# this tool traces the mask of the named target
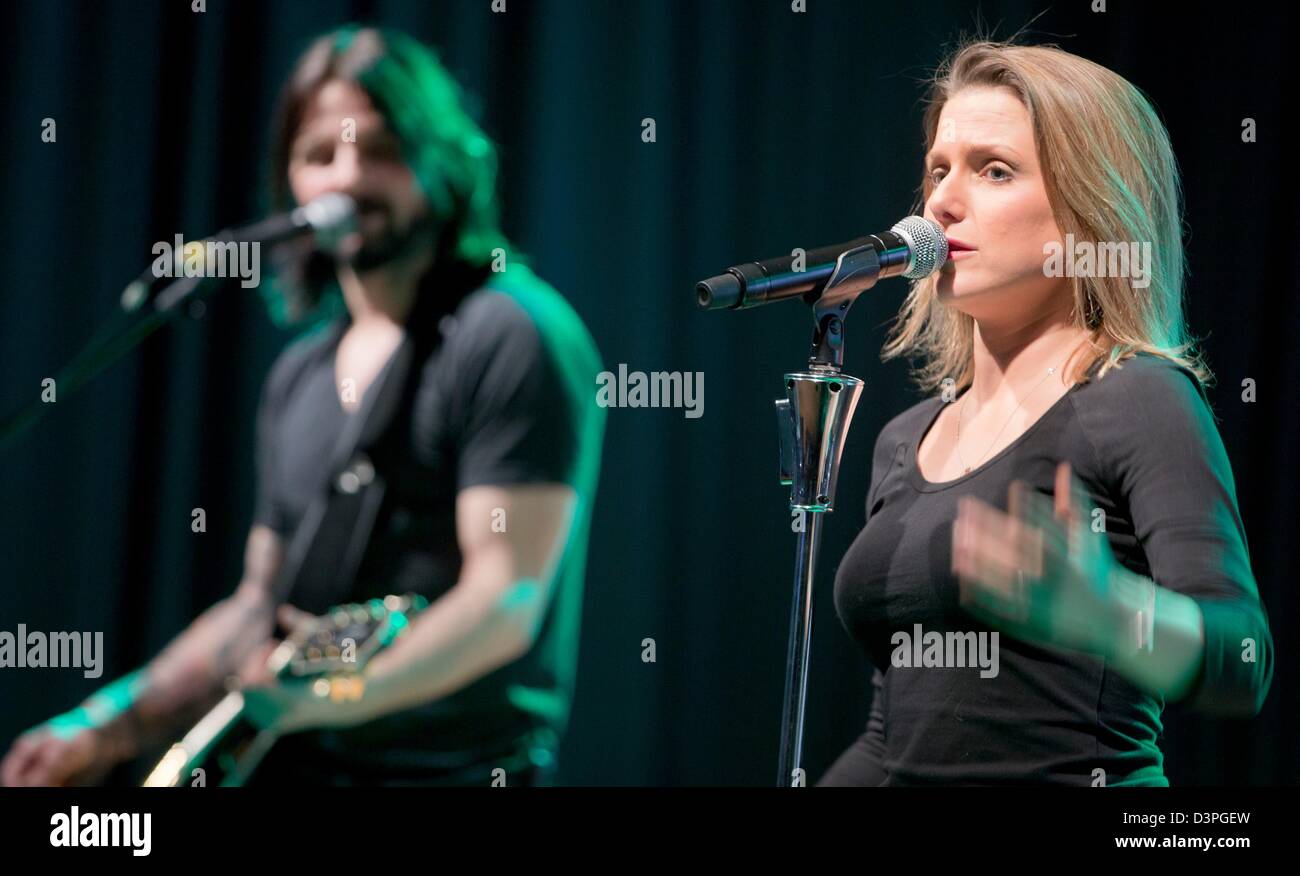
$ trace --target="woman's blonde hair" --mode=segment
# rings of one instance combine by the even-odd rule
[[[940,113],[946,101],[960,90],[973,86],[1010,88],[1028,110],[1048,196],[1058,228],[1078,242],[1150,243],[1149,286],[1137,289],[1128,276],[1071,276],[1074,325],[1090,329],[1089,345],[1077,359],[1074,380],[1083,381],[1090,366],[1104,357],[1098,377],[1141,350],[1166,358],[1187,369],[1203,387],[1214,380],[1186,329],[1183,311],[1184,264],[1180,179],[1167,131],[1148,99],[1127,80],[1102,66],[1053,46],[1029,46],[981,39],[961,46],[933,75],[924,120],[927,154],[935,144]],[[973,380],[973,318],[937,300],[937,274],[913,284],[881,355],[884,360],[905,356],[922,360],[912,375],[925,391],[938,390],[950,378],[960,390]],[[916,213],[921,211],[934,185],[925,174]]]

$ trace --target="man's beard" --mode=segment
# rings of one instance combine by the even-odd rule
[[[381,231],[363,236],[360,248],[344,260],[355,272],[363,273],[407,258],[420,251],[433,251],[438,225],[429,209],[412,219],[406,227],[399,227],[390,206],[381,200],[363,197],[357,199],[357,215],[360,220],[370,214],[378,214],[384,218]]]

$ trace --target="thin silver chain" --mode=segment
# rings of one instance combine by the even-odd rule
[[[979,465],[992,449],[1011,420],[1020,409],[1025,401],[1051,376],[1056,372],[1056,367],[1048,367],[1044,377],[1020,400],[985,451],[976,461],[974,465]],[[970,394],[969,390],[963,397],[958,416],[957,427],[957,438],[955,448],[965,473],[969,473],[974,466],[966,464],[960,450],[960,430],[966,402]]]

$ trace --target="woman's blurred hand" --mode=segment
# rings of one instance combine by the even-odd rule
[[[1028,642],[1110,656],[1124,630],[1120,620],[1121,611],[1112,584],[1118,566],[1104,531],[1092,531],[1092,510],[1085,491],[1065,461],[1056,470],[1054,503],[1017,480],[1010,485],[1006,514],[973,497],[962,497],[953,530],[952,572],[959,577],[960,605],[988,625]]]

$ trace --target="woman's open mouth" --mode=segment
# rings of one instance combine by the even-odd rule
[[[977,249],[962,241],[948,238],[949,250],[948,259],[954,261],[974,255]]]

